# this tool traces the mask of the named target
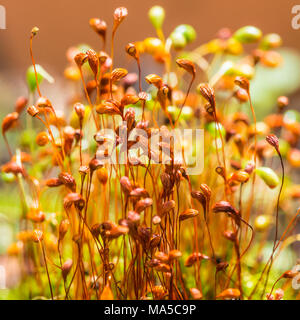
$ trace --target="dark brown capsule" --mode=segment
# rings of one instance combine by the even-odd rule
[[[245,90],[246,90],[247,93],[249,93],[249,86],[250,88],[249,80],[246,78],[242,76],[237,76],[239,77],[236,77],[235,81],[234,81],[236,85],[237,85],[241,88]]]
[[[199,212],[197,210],[193,209],[188,209],[184,211],[179,215],[179,221],[182,221],[188,219],[193,218],[197,216],[198,216]]]
[[[66,220],[62,220],[59,226],[59,239],[60,241],[63,240],[69,228],[70,223],[68,219],[64,219]]]
[[[106,36],[107,26],[106,22],[97,18],[94,18],[90,19],[89,23],[93,30],[100,36],[105,40]]]
[[[62,275],[64,280],[66,280],[67,277],[71,270],[73,263],[74,262],[70,259],[69,259],[65,261],[62,266]]]
[[[280,96],[279,98],[278,96],[277,103],[279,108],[282,109],[288,106],[289,105],[289,101],[288,97],[284,96]]]
[[[79,119],[82,120],[84,119],[85,112],[85,108],[83,104],[81,103],[77,103],[74,105],[74,109]]]
[[[149,195],[146,189],[142,188],[137,188],[133,189],[130,193],[130,195],[131,197],[140,198],[142,197],[145,198],[149,197]]]
[[[65,209],[68,209],[74,204],[77,209],[81,210],[84,208],[85,202],[81,195],[78,193],[69,193],[64,199],[64,205]]]
[[[49,99],[45,97],[39,97],[36,103],[36,107],[40,109],[47,108],[53,109],[51,108],[53,108],[51,103]]]
[[[45,186],[52,187],[57,187],[62,185],[64,183],[58,178],[50,178],[52,179],[48,179],[45,184],[47,185]]]
[[[27,109],[27,113],[33,117],[37,116],[39,113],[39,109],[33,105],[31,107],[30,105]]]
[[[206,83],[201,83],[197,88],[198,92],[209,102],[210,107],[214,110],[215,110],[215,105],[216,107],[215,100],[215,96],[214,89]]]
[[[209,257],[199,252],[194,252],[196,253],[193,253],[186,259],[185,264],[186,267],[191,267],[195,262],[203,260],[203,259],[206,260],[210,259]]]
[[[153,202],[154,201],[150,198],[144,198],[146,199],[139,200],[135,206],[135,210],[138,214],[139,213],[143,211],[147,208],[151,206],[152,206]]]
[[[22,96],[20,97],[16,100],[15,107],[15,112],[19,113],[20,114],[25,108],[28,102],[28,99],[25,97]]]
[[[194,77],[195,77],[196,71],[196,69],[194,63],[189,60],[185,59],[177,59],[176,61],[177,65],[185,70],[189,73]]]
[[[2,122],[2,134],[4,134],[15,124],[19,117],[19,113],[15,112],[8,114],[7,114],[4,118]]]
[[[17,162],[11,161],[2,166],[2,172],[9,173],[13,173],[15,175],[20,174],[24,175],[24,168],[16,163]]]
[[[276,135],[272,134],[266,136],[266,141],[277,150],[279,150],[279,140]]]
[[[98,170],[98,169],[103,167],[103,161],[100,160],[96,158],[95,158],[91,160],[89,164],[89,167],[91,171],[92,172],[96,170]]]
[[[214,213],[218,213],[223,212],[235,215],[238,213],[236,210],[229,202],[225,201],[220,201],[216,203],[215,203],[212,209]]]
[[[128,177],[124,176],[122,178],[121,176],[120,182],[122,191],[127,195],[129,195],[132,190],[132,185]]]
[[[74,60],[78,67],[81,68],[83,64],[87,61],[88,58],[86,54],[82,53],[78,53],[74,58]]]
[[[90,49],[86,52],[88,62],[91,69],[95,76],[97,76],[99,69],[99,59],[96,52],[94,50]]]
[[[70,174],[66,172],[61,172],[58,177],[61,182],[68,188],[73,192],[77,191],[76,190],[76,182],[73,176]]]

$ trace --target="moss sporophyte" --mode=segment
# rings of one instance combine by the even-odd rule
[[[43,79],[53,84],[54,80],[37,62],[32,45],[38,46],[39,29],[34,26],[29,37],[29,51],[32,62],[26,75],[29,94],[17,100],[14,109],[2,119],[2,132],[10,158],[2,167],[3,182],[17,185],[20,194],[18,208],[20,229],[15,235],[15,241],[7,249],[7,255],[18,257],[22,274],[18,289],[18,298],[69,299],[144,299],[148,300],[219,299],[300,299],[300,293],[292,289],[290,283],[298,274],[295,261],[281,269],[276,262],[300,236],[294,233],[299,217],[300,188],[293,173],[300,167],[299,139],[300,135],[299,113],[289,109],[289,99],[285,96],[275,97],[278,103],[273,112],[263,119],[257,118],[252,83],[257,68],[262,65],[266,68],[276,68],[284,61],[277,49],[283,42],[278,34],[265,34],[255,26],[246,26],[234,31],[226,28],[219,31],[216,38],[193,49],[187,45],[196,43],[196,30],[189,24],[180,24],[168,36],[164,31],[165,10],[157,5],[149,10],[149,18],[157,34],[126,45],[122,52],[134,63],[128,69],[116,64],[114,51],[119,28],[126,28],[128,9],[121,7],[113,11],[112,34],[108,34],[109,24],[98,18],[90,18],[89,25],[99,39],[99,46],[92,48],[85,45],[69,47],[64,75],[72,90],[63,112],[59,111],[46,95]],[[142,71],[152,67],[144,65],[144,55],[150,55],[163,71],[159,74],[150,71],[144,78]],[[205,131],[198,139],[190,139],[188,135],[177,137],[176,130]],[[191,171],[189,165],[203,159],[201,172]],[[17,146],[10,135],[14,130],[21,137]]]

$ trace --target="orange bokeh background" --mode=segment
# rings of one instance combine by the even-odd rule
[[[116,65],[126,65],[127,58],[124,49],[127,42],[141,40],[148,36],[155,36],[155,32],[147,17],[147,13],[150,7],[157,4],[162,5],[166,10],[166,18],[164,26],[164,30],[167,35],[179,24],[188,23],[194,26],[198,35],[197,41],[190,46],[198,45],[214,37],[217,31],[223,27],[228,27],[234,30],[242,26],[251,24],[261,28],[264,33],[277,32],[283,37],[284,45],[295,48],[300,50],[300,30],[292,30],[291,21],[293,16],[291,12],[292,8],[297,2],[290,0],[281,0],[271,1],[253,0],[249,1],[233,0],[220,1],[214,0],[205,1],[197,0],[164,0],[158,1],[146,0],[45,0],[1,0],[1,5],[5,6],[7,18],[7,30],[0,30],[0,67],[2,72],[9,70],[17,70],[20,74],[24,74],[25,70],[31,63],[29,53],[29,36],[32,26],[37,26],[41,29],[34,45],[36,60],[54,74],[61,73],[66,63],[65,53],[68,47],[82,43],[89,43],[95,50],[100,49],[100,42],[98,37],[90,28],[88,22],[91,17],[98,17],[105,20],[111,29],[113,10],[120,5],[128,7],[129,15],[118,31],[116,42]]]

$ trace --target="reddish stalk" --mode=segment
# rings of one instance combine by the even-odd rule
[[[48,266],[47,262],[46,257],[44,246],[40,240],[39,243],[41,247],[44,261],[47,275],[51,296],[52,301],[54,299],[53,294],[51,282],[49,273]]]

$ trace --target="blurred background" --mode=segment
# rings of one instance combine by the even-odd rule
[[[244,25],[254,25],[262,29],[263,33],[275,32],[282,36],[284,46],[295,50],[300,51],[300,30],[294,30],[291,25],[292,15],[292,7],[298,3],[292,0],[263,1],[259,0],[244,1],[236,0],[219,1],[215,0],[206,1],[184,0],[163,0],[159,1],[147,0],[86,0],[82,1],[64,0],[54,0],[50,1],[30,0],[23,1],[11,0],[1,0],[0,4],[6,8],[6,30],[0,30],[0,78],[2,90],[6,93],[5,97],[1,96],[1,110],[12,108],[12,106],[7,105],[11,99],[27,92],[24,82],[26,70],[31,63],[29,52],[29,35],[33,26],[37,26],[41,29],[38,36],[34,42],[34,51],[37,62],[43,66],[47,71],[57,79],[61,76],[66,65],[66,51],[69,47],[83,43],[87,43],[96,50],[101,48],[100,38],[89,27],[89,18],[98,17],[106,21],[111,31],[114,8],[125,5],[130,13],[119,30],[115,41],[116,49],[116,66],[128,66],[128,57],[125,52],[124,48],[127,43],[140,40],[150,36],[156,36],[155,31],[149,21],[147,13],[152,6],[158,4],[163,6],[166,11],[166,18],[164,26],[164,31],[166,35],[170,34],[178,24],[187,23],[193,25],[197,32],[197,40],[186,49],[192,49],[215,37],[219,29],[227,27],[234,31]],[[298,71],[293,62],[293,66],[286,75],[293,77],[293,88],[287,88],[293,92],[295,83],[299,79],[293,74]]]
[[[37,26],[41,29],[35,44],[35,55],[40,64],[50,66],[52,72],[61,72],[65,64],[65,53],[67,48],[75,44],[85,42],[95,48],[100,45],[98,37],[90,28],[88,23],[90,18],[97,17],[104,19],[111,28],[113,11],[117,6],[124,6],[128,8],[129,14],[119,30],[116,42],[117,49],[116,54],[117,64],[123,65],[127,56],[123,49],[128,42],[140,40],[147,36],[155,36],[155,32],[147,17],[148,9],[157,4],[164,6],[166,13],[166,21],[164,25],[164,30],[167,35],[179,24],[184,23],[191,24],[196,29],[198,38],[191,47],[212,39],[220,28],[228,27],[234,30],[244,25],[254,25],[262,29],[264,33],[275,32],[282,36],[285,46],[300,50],[300,32],[291,28],[292,8],[298,2],[291,0],[253,0],[249,1],[231,0],[222,1],[218,0],[203,1],[199,0],[162,0],[158,1],[150,0],[87,0],[82,1],[66,0],[54,0],[50,1],[32,0],[21,1],[15,0],[1,0],[0,4],[6,7],[7,21],[7,30],[0,30],[1,55],[0,64],[1,71],[16,69],[22,74],[30,63],[28,44],[29,35],[33,26]]]
[[[66,86],[63,81],[63,73],[67,63],[66,52],[69,47],[87,43],[96,50],[100,50],[102,46],[99,38],[89,25],[89,19],[96,17],[105,20],[111,31],[114,8],[125,5],[130,13],[118,30],[116,41],[115,66],[122,67],[135,71],[135,66],[124,51],[126,43],[141,40],[147,37],[156,36],[155,31],[149,21],[147,14],[149,9],[154,5],[162,5],[166,11],[166,19],[164,25],[164,31],[167,36],[172,32],[177,25],[185,23],[191,24],[197,30],[197,40],[186,49],[192,49],[215,37],[219,29],[227,27],[234,31],[244,25],[255,25],[265,33],[279,33],[283,40],[283,46],[281,50],[284,60],[283,65],[275,70],[258,68],[256,77],[252,84],[253,91],[257,92],[254,99],[256,111],[261,117],[272,110],[279,95],[289,95],[292,108],[300,106],[300,60],[299,56],[300,48],[300,30],[294,30],[291,25],[293,16],[292,8],[298,2],[290,0],[253,0],[249,1],[233,0],[220,1],[214,0],[205,1],[197,0],[163,0],[159,1],[147,0],[86,0],[82,1],[66,0],[28,0],[24,1],[16,0],[0,0],[0,5],[5,6],[7,30],[0,30],[0,117],[1,121],[6,114],[13,111],[15,101],[18,96],[27,94],[27,90],[25,78],[26,70],[31,64],[29,52],[29,38],[32,27],[38,26],[40,31],[34,42],[34,51],[36,62],[44,67],[56,80],[55,85],[43,84],[43,90],[58,109],[64,107]],[[0,201],[0,256],[11,241],[13,233],[8,224],[1,222],[8,222],[16,217],[15,206],[15,193],[5,193],[6,201]],[[142,57],[142,63],[143,73],[155,73],[157,67],[150,57]],[[1,135],[0,142],[0,165],[8,160],[8,156]],[[0,197],[4,195],[2,182],[0,180]]]

